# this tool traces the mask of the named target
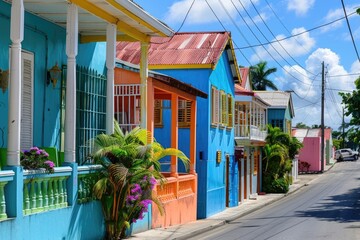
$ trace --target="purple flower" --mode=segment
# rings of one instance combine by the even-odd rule
[[[142,180],[145,181],[147,181],[147,176],[145,175]]]
[[[143,208],[146,208],[147,210],[148,205],[152,203],[152,201],[148,199],[144,199],[146,200],[142,200],[140,203],[141,206],[142,204]]]
[[[47,157],[49,157],[49,154],[46,152],[44,152],[44,156]]]
[[[30,151],[39,151],[39,148],[37,147],[34,147],[30,148]]]
[[[37,150],[36,153],[37,155],[41,155],[41,151],[39,150]]]
[[[153,177],[151,177],[149,181],[152,186],[153,184],[153,186],[157,184],[157,180]]]
[[[142,191],[140,185],[138,184],[134,184],[134,185],[131,190],[131,193],[136,193],[137,192],[141,194]]]
[[[48,160],[43,163],[46,164],[51,168],[54,168],[55,166],[55,165],[52,161]]]

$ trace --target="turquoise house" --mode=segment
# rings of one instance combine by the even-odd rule
[[[234,83],[240,81],[239,72],[232,44],[230,32],[192,32],[188,33],[176,33],[172,38],[152,38],[149,47],[149,69],[168,75],[188,84],[202,91],[208,95],[207,99],[197,98],[196,149],[196,171],[198,175],[198,185],[197,218],[206,218],[222,211],[226,208],[238,205],[238,171],[237,162],[234,158],[234,131],[233,127],[234,95]],[[138,65],[140,61],[140,47],[139,43],[119,42],[117,46],[117,58]],[[185,119],[179,125],[179,148],[187,154],[189,130]],[[159,142],[169,142],[170,134],[159,124],[155,125],[155,133]],[[169,108],[169,102],[163,101],[157,107],[157,112],[161,112],[159,123],[170,121],[166,113]],[[164,161],[163,166],[164,172],[169,166],[169,162]],[[179,172],[184,171],[179,165]],[[186,108],[186,106],[179,106],[179,108]]]
[[[277,91],[254,91],[259,97],[269,104],[268,108],[267,119],[268,124],[270,124],[274,127],[279,127],[282,131],[288,133],[291,137],[292,125],[292,120],[295,116],[292,98],[291,96],[291,92]]]
[[[85,142],[100,132],[113,132],[113,85],[115,62],[115,46],[117,40],[139,41],[145,46],[151,36],[171,36],[173,31],[152,17],[131,1],[117,1],[117,4],[110,4],[106,1],[46,1],[13,0],[0,2],[0,71],[0,192],[0,239],[101,239],[104,235],[104,223],[100,204],[91,197],[91,174],[99,168],[86,160],[92,149]],[[20,165],[20,151],[34,146],[45,148],[56,165],[54,175],[23,169]],[[147,67],[142,64],[142,68],[145,72]]]

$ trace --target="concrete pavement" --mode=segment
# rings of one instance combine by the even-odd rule
[[[184,240],[197,235],[203,233],[230,222],[238,218],[253,212],[282,198],[297,191],[322,175],[323,174],[301,174],[290,188],[288,193],[284,194],[271,194],[259,195],[256,200],[248,200],[236,207],[227,208],[222,212],[214,215],[208,218],[195,221],[186,224],[173,226],[166,228],[152,229],[141,233],[135,234],[128,239],[154,240],[152,239],[161,240]],[[327,165],[324,172],[330,170],[334,165]]]

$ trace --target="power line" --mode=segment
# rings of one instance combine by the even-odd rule
[[[261,45],[264,49],[275,62],[286,72],[296,80],[302,83],[302,84],[309,85],[309,84],[304,82],[297,78],[284,68],[271,54],[267,48],[266,50],[266,47]],[[237,12],[244,22],[259,43],[261,42],[260,40],[252,30],[251,28],[245,20],[236,6],[232,0],[231,1],[232,3]],[[266,40],[266,38],[264,35],[253,20],[252,19],[250,15],[240,0],[237,1],[239,2],[246,13],[255,25],[259,31],[264,37]],[[284,61],[286,61],[290,66],[291,64],[285,59],[284,59],[280,53],[278,53],[280,57],[282,57]],[[300,74],[304,75],[297,70],[297,69],[294,70],[298,71]],[[271,46],[275,49],[273,50],[277,51],[272,45]],[[224,7],[222,3],[223,9]],[[210,5],[209,6],[211,9]],[[231,18],[230,15],[229,17]]]
[[[205,0],[205,1],[216,18],[224,30],[227,31],[227,30],[224,25],[223,25],[221,21],[218,17],[215,12],[210,5],[207,0]],[[249,64],[249,65],[253,65],[251,63],[245,55],[241,50],[239,50],[240,54],[244,57]],[[247,41],[247,40],[241,32],[240,30],[240,32],[241,34],[246,41]],[[233,42],[236,47],[238,46],[236,44],[234,40]],[[236,27],[236,24],[235,25]]]
[[[271,9],[272,12],[283,27],[291,36],[292,33],[291,32],[285,25],[281,20],[280,18],[276,13],[267,0],[265,0],[265,1],[270,9]],[[307,49],[296,39],[298,38],[294,38],[294,39],[299,45],[300,46],[307,52],[310,50],[308,49]]]
[[[345,7],[344,2],[345,1],[341,0],[342,5],[343,9],[347,24],[350,34],[354,48],[359,62],[360,62],[360,60],[359,53],[358,53],[356,45],[354,39],[350,25],[346,11]]]
[[[282,38],[274,40],[269,42],[261,43],[253,45],[241,47],[238,49],[245,49],[250,48],[257,47],[270,44],[275,43],[278,41],[282,41],[299,36],[300,35],[313,31],[318,29],[332,24],[338,21],[345,19],[345,17],[343,17],[329,22],[325,24],[317,26],[307,30]],[[356,13],[357,12],[351,12],[353,13],[346,15],[349,16],[350,16]]]
[[[302,68],[309,73],[313,75],[315,75],[315,74],[309,71],[305,68],[295,59],[291,55],[281,43],[280,41],[276,41],[286,53],[292,60]],[[266,23],[256,7],[252,0],[250,0],[251,3],[256,12],[268,30],[275,39],[276,39],[276,37],[275,35]],[[302,73],[299,72],[299,73],[303,75]],[[278,54],[280,55],[279,51]],[[307,76],[304,75],[306,78]]]

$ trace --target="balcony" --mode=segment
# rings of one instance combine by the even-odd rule
[[[267,134],[267,130],[261,130],[260,127],[252,125],[236,125],[234,126],[235,132],[235,140],[238,145],[257,144],[261,145],[265,143]]]

